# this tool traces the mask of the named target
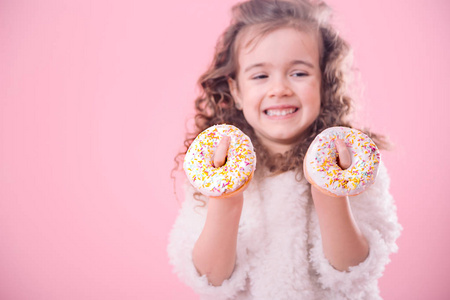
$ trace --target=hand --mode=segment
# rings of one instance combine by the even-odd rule
[[[213,163],[215,168],[217,168],[221,167],[225,164],[227,156],[228,149],[230,145],[231,139],[229,136],[224,136],[219,143],[213,155]],[[244,186],[240,188],[236,191],[229,194],[223,195],[219,198],[236,199],[242,201],[243,194],[244,190],[249,186],[246,183]]]
[[[344,141],[340,139],[336,139],[336,142],[335,140],[338,156],[337,160],[339,167],[344,170],[350,167],[352,162],[352,157],[351,153],[347,147],[346,146]]]
[[[219,143],[217,147],[213,156],[213,162],[215,169],[224,165],[226,160],[227,154],[231,139],[229,136],[224,136]]]

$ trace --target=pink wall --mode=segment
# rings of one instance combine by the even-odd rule
[[[169,174],[174,156],[182,145],[185,120],[190,115],[196,80],[209,61],[216,38],[228,22],[229,6],[236,1],[209,0],[158,2],[140,0],[124,1],[14,0],[0,3],[0,299],[43,299],[47,300],[104,299],[199,299],[171,273],[165,250],[168,232],[176,216],[178,205],[173,195]],[[365,123],[377,130],[389,134],[397,146],[395,151],[383,155],[392,176],[392,191],[397,201],[399,218],[405,229],[398,243],[401,249],[392,259],[380,284],[384,299],[449,299],[447,273],[450,269],[450,228],[447,216],[450,208],[449,198],[444,188],[448,178],[449,124],[448,120],[450,67],[449,1],[443,0],[381,0],[375,1],[331,0],[338,14],[337,23],[354,46],[356,59],[365,87]]]

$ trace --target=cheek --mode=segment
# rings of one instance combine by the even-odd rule
[[[305,99],[309,105],[314,106],[320,106],[321,99],[321,95],[320,86],[316,84],[312,84],[314,85],[309,86],[307,90],[305,91],[306,95]]]
[[[241,92],[242,97],[242,101],[245,106],[249,108],[256,108],[260,104],[261,94],[261,90],[256,88],[252,88],[246,87],[244,91],[243,89]]]
[[[315,99],[313,101],[319,106],[320,106],[322,94],[321,88],[321,84],[320,80],[318,80],[312,84],[311,87],[311,99]]]
[[[305,91],[308,95],[304,94],[304,103],[307,107],[308,113],[312,119],[316,119],[319,116],[321,108],[321,96],[320,85],[316,84],[314,84],[309,87],[307,91]]]

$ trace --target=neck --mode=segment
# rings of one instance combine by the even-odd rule
[[[283,144],[271,141],[264,141],[263,145],[268,151],[271,155],[279,154],[283,154],[286,152],[291,150],[294,146],[294,144]]]

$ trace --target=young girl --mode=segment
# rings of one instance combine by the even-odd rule
[[[168,249],[170,260],[179,276],[205,299],[380,299],[377,281],[389,260],[389,254],[397,250],[395,242],[400,232],[392,196],[388,193],[389,180],[385,167],[381,163],[376,183],[358,196],[333,198],[323,194],[308,183],[303,176],[302,165],[306,151],[316,135],[330,126],[352,126],[347,119],[353,103],[346,88],[347,80],[346,62],[350,53],[348,45],[329,24],[329,8],[322,2],[311,2],[307,0],[251,0],[233,6],[233,20],[219,40],[212,65],[199,81],[203,92],[196,101],[196,135],[212,125],[225,123],[237,126],[251,138],[258,156],[256,173],[245,191],[224,199],[209,198],[201,195],[187,183],[185,201],[171,233]],[[226,158],[227,140],[223,139],[215,153],[214,163],[216,167],[222,166]],[[350,163],[345,143],[338,146],[341,167],[345,169]],[[190,135],[186,140],[186,146],[194,140]],[[380,137],[372,136],[383,147]]]

